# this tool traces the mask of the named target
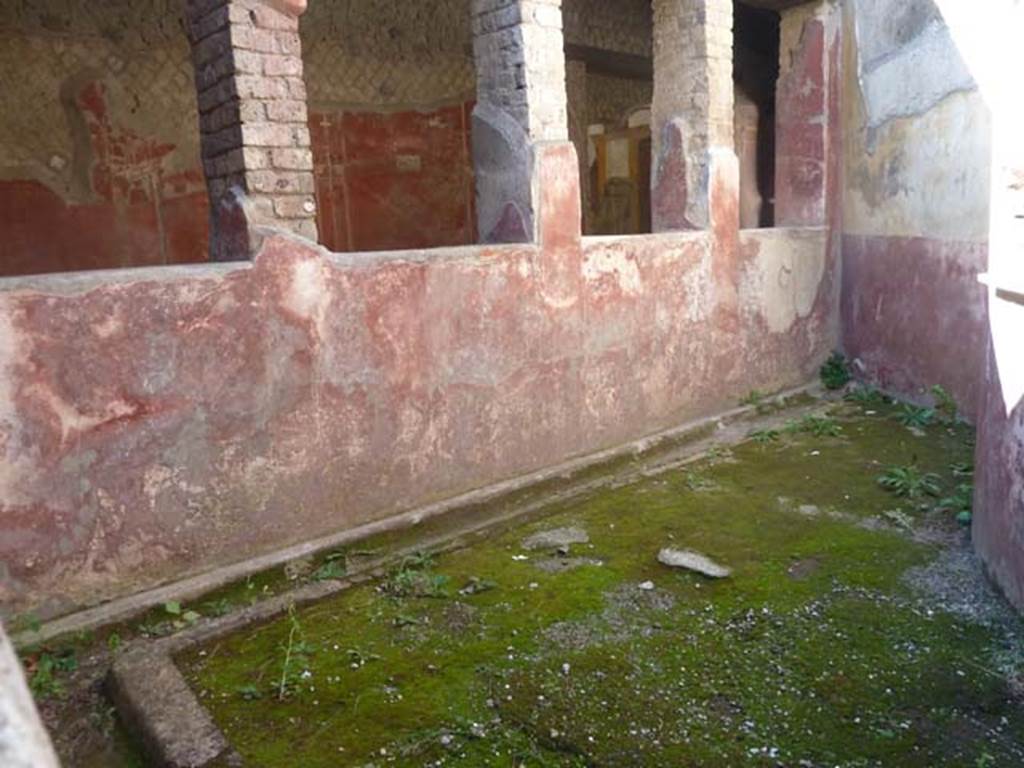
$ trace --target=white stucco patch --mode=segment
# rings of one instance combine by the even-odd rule
[[[741,280],[741,296],[745,308],[760,314],[771,332],[780,333],[788,331],[797,320],[809,316],[813,310],[825,269],[825,237],[787,237],[784,232],[750,234],[759,242],[760,250],[756,257],[749,262]]]
[[[947,28],[941,21],[932,21],[917,37],[901,48],[874,61],[862,61],[860,72],[863,93],[870,127],[878,127],[892,119],[924,113],[954,92],[974,90],[976,85]],[[861,29],[861,17],[857,25]]]
[[[637,295],[643,290],[642,279],[635,258],[630,258],[626,252],[618,248],[602,248],[588,251],[584,260],[583,267],[584,278],[588,281],[597,281],[608,275],[613,275],[623,293],[630,295]]]

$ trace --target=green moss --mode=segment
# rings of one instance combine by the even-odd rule
[[[892,407],[842,405],[829,412],[842,429],[791,433],[767,444],[751,441],[708,461],[553,508],[549,517],[509,530],[390,579],[411,589],[362,587],[295,613],[305,647],[296,686],[282,699],[279,684],[293,626],[287,618],[231,637],[180,660],[189,680],[248,764],[263,766],[414,765],[634,765],[815,764],[968,765],[1002,747],[988,730],[1024,738],[1024,719],[1000,676],[986,673],[999,640],[991,631],[924,608],[903,582],[905,572],[934,560],[938,550],[878,524],[882,512],[900,507],[900,501],[878,486],[877,477],[886,466],[913,464],[955,486],[950,465],[970,458],[969,434],[963,426],[931,427],[921,438],[895,422]],[[690,546],[734,568],[734,577],[716,582],[663,568],[654,558],[660,546]],[[587,529],[591,543],[571,547],[570,559],[534,552],[524,561],[520,541],[532,532],[571,525]],[[917,524],[925,513],[906,509]]]

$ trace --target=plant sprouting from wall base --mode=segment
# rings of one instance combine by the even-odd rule
[[[841,353],[835,352],[830,357],[820,369],[820,377],[826,389],[833,391],[841,389],[851,381],[852,377],[847,360]]]

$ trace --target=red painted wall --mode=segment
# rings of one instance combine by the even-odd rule
[[[321,242],[332,251],[388,250],[470,244],[475,242],[474,186],[470,148],[470,117],[472,102],[428,111],[379,112],[313,112],[310,118]]]
[[[199,265],[174,272],[158,269],[0,280],[0,564],[0,604],[4,611],[31,609],[43,618],[367,522],[616,444],[731,406],[752,389],[772,390],[808,381],[836,342],[834,288],[838,275],[823,229],[793,233],[818,247],[824,266],[815,302],[780,332],[764,323],[771,309],[748,275],[765,275],[764,249],[786,248],[783,234],[693,232],[581,242],[575,154],[569,144],[542,150],[541,246],[494,246],[419,253],[330,255],[291,239],[270,237],[253,265]]]
[[[121,127],[109,112],[103,85],[94,81],[81,89],[75,103],[88,136],[86,167],[87,202],[69,202],[40,182],[29,180],[0,181],[0,232],[4,233],[0,250],[0,275],[18,275],[120,267],[197,262],[207,260],[208,206],[205,185],[200,169],[175,174],[165,170],[165,160],[175,149],[174,145],[160,144]]]
[[[981,376],[987,342],[987,323],[985,289],[977,283],[977,274],[984,271],[987,260],[987,246],[983,243],[955,243],[919,238],[847,236],[843,238],[843,289],[842,293],[843,343],[847,355],[860,361],[865,375],[885,388],[913,399],[927,398],[930,387],[939,384],[952,393],[963,413],[972,420],[977,413],[984,381]]]
[[[0,181],[0,230],[5,234],[0,253],[0,275],[10,276],[84,270],[202,262],[208,258],[208,201],[201,167],[177,175],[165,171],[165,160],[176,148],[121,128],[108,109],[102,84],[91,83],[81,90],[76,103],[88,131],[88,202],[70,202],[44,184],[31,180]],[[334,251],[371,251],[472,244],[476,239],[469,119],[472,102],[428,111],[313,113],[310,119],[322,244]]]
[[[1019,610],[1024,611],[1024,402],[1018,403],[1007,417],[995,356],[989,346],[985,365],[986,383],[983,389],[978,424],[975,483],[976,487],[972,540],[988,572],[1007,597]]]

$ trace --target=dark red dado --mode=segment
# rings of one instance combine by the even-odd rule
[[[985,363],[987,386],[983,387],[978,422],[975,511],[972,535],[976,548],[990,575],[1017,609],[1024,611],[1024,465],[1024,402],[1016,404],[1009,415],[1001,390],[997,364],[993,352],[989,348]]]
[[[985,290],[977,281],[978,274],[985,271],[988,247],[983,243],[950,242],[919,238],[847,236],[843,237],[843,271],[842,294],[843,342],[846,353],[861,363],[863,374],[887,389],[918,400],[929,395],[930,386],[940,385],[952,393],[965,416],[972,419],[979,413],[979,399],[985,385],[982,376],[988,335]]]

